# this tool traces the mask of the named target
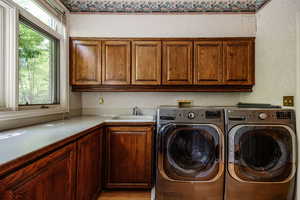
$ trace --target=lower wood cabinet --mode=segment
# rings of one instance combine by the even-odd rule
[[[106,188],[151,188],[152,180],[152,153],[153,143],[152,139],[153,135],[153,127],[122,126],[117,126],[113,127],[108,127],[106,130],[106,173],[105,184]]]
[[[0,177],[0,200],[96,200],[102,188],[102,167],[103,139],[102,129],[97,129],[81,138],[66,146],[59,149],[54,152],[44,156],[44,157],[28,164],[24,163],[21,168],[7,175]]]
[[[103,148],[102,141],[103,143],[102,136],[103,138],[102,130],[97,130],[84,137],[77,142],[77,200],[96,200],[101,190],[102,184],[101,185],[102,179],[102,156]]]
[[[0,199],[3,200],[75,200],[76,160],[76,148],[75,144],[71,144],[23,168],[18,170],[10,175],[7,176],[0,180]]]

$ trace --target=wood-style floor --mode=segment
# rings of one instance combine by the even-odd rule
[[[149,190],[149,192],[145,191],[104,191],[102,193],[98,199],[99,200],[151,200],[151,194]]]

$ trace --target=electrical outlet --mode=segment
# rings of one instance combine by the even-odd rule
[[[293,107],[294,105],[294,96],[283,96],[283,106]]]
[[[99,99],[99,104],[104,104],[104,99],[105,98],[101,97]]]

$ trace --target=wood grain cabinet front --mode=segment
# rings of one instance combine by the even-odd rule
[[[71,70],[70,70],[72,74],[71,77],[72,85],[100,85],[101,83],[101,42],[99,41],[88,41],[78,40],[74,40],[70,43],[72,43],[71,58],[72,56],[71,63]]]
[[[106,179],[105,177],[106,188],[151,188],[152,180],[152,147],[153,127],[138,127],[134,126],[130,127],[126,127],[108,127],[106,134],[106,147],[107,152],[106,155]]]
[[[219,85],[223,83],[223,70],[222,47],[222,41],[196,41],[194,44],[194,83],[198,85]]]
[[[223,43],[223,51],[224,57],[223,55],[224,63],[224,80],[225,84],[230,85],[254,85],[254,41],[227,41]]]
[[[77,142],[77,200],[96,200],[102,188],[102,180],[103,152],[103,136],[102,129],[99,129],[82,138]]]
[[[0,199],[3,200],[69,200],[75,200],[76,155],[76,146],[72,144],[50,154],[44,158],[16,171],[10,175],[0,179]]]
[[[193,48],[193,41],[163,41],[163,62],[162,79],[164,85],[189,85],[193,84],[193,59],[192,61],[193,55],[192,56]]]
[[[82,92],[105,91],[114,91],[153,92],[176,92],[180,91],[197,92],[250,92],[255,82],[255,49],[255,38],[144,38],[75,38],[71,40],[72,42],[72,56],[71,65],[73,90]]]
[[[135,85],[160,85],[161,83],[161,42],[159,41],[136,41],[132,42],[132,84]]]
[[[130,59],[131,61],[130,52],[130,41],[108,41],[106,40],[102,42],[102,81],[103,85],[129,85],[130,83],[130,63],[131,65]]]

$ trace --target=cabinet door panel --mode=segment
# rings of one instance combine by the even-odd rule
[[[103,84],[106,85],[126,85],[130,84],[130,41],[103,41],[102,52],[102,69],[103,73],[102,74]]]
[[[220,41],[197,41],[199,42],[195,42],[194,49],[194,60],[195,58],[194,65],[194,83],[200,85],[215,85],[222,84],[223,80],[223,70],[222,61],[223,63],[222,54],[222,42]]]
[[[101,190],[102,168],[102,136],[103,138],[102,130],[98,130],[92,133],[91,133],[78,141],[77,148],[77,200],[89,200],[96,199],[99,194]]]
[[[47,157],[37,161],[27,166],[0,180],[0,199],[7,200],[13,200],[17,199],[28,200],[64,200],[68,199],[72,200],[75,199],[75,192],[74,188],[75,184],[76,171],[75,145],[72,144],[62,149],[47,156]]]
[[[159,85],[161,82],[161,42],[159,41],[135,41],[134,43],[133,41],[132,66],[132,84],[135,85]]]
[[[189,85],[193,83],[192,67],[193,67],[192,53],[193,49],[193,42],[189,41],[168,41],[163,43],[163,84],[166,85]]]
[[[106,187],[111,188],[149,188],[151,185],[152,143],[152,127],[112,127],[107,129],[107,145],[108,149],[107,156],[107,170]]]
[[[72,84],[75,85],[97,85],[101,84],[101,42],[99,41],[82,41],[74,40],[76,41],[72,41],[72,52],[71,50],[72,58],[71,70],[72,72]]]
[[[250,85],[254,84],[254,46],[252,41],[229,41],[224,43],[224,76],[224,80],[226,84],[239,85]]]

